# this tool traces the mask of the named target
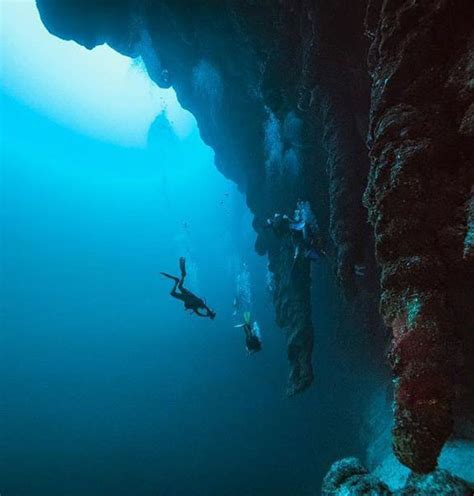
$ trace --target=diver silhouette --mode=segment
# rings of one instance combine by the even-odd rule
[[[246,344],[246,348],[249,354],[261,351],[262,347],[260,329],[256,321],[252,322],[250,312],[244,312],[244,323],[235,326],[233,327],[239,328],[243,328],[245,334]]]
[[[180,278],[176,277],[164,272],[161,272],[162,275],[174,281],[174,285],[170,293],[172,297],[183,302],[186,310],[189,310],[193,313],[201,317],[207,317],[211,319],[215,319],[216,313],[209,308],[204,300],[198,297],[184,287],[184,282],[186,275],[186,265],[184,256],[179,258],[179,263],[181,274]],[[199,310],[204,310],[204,313],[203,313]]]
[[[326,255],[322,245],[322,241],[319,228],[315,220],[311,223],[306,220],[304,215],[306,210],[310,209],[308,202],[303,202],[299,201],[293,217],[291,217],[285,214],[275,213],[272,218],[267,219],[265,227],[272,229],[276,236],[280,238],[289,237],[294,248],[294,259],[295,261],[301,256],[313,261],[317,261]],[[310,210],[310,215],[314,217]]]

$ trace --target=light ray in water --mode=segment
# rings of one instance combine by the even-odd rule
[[[48,32],[41,22],[34,0],[2,2],[0,27],[2,31],[0,85],[4,92],[53,120],[93,138],[127,147],[145,147],[147,143],[147,133],[155,117],[161,112],[165,111],[176,133],[181,137],[188,135],[196,125],[193,116],[179,105],[173,89],[161,89],[151,82],[141,64],[119,54],[106,45],[100,46],[90,51],[72,41],[59,41]]]

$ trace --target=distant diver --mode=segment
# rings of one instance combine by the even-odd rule
[[[246,342],[246,348],[249,354],[252,354],[261,351],[262,347],[261,341],[260,328],[255,320],[252,325],[251,319],[250,312],[244,312],[244,323],[234,326],[237,328],[243,328],[244,330]]]
[[[295,219],[290,219],[290,229],[293,242],[295,249],[295,253],[294,258],[297,259],[300,253],[304,254],[304,257],[314,261],[321,259],[326,254],[322,246],[322,245],[318,227],[312,226],[299,216],[298,210],[295,210]]]
[[[174,285],[170,293],[171,296],[183,302],[187,312],[189,310],[193,313],[201,317],[209,318],[213,320],[217,314],[208,307],[205,301],[194,294],[183,286],[186,275],[186,266],[184,257],[180,257],[179,263],[181,274],[181,278],[173,276],[167,273],[161,272],[162,275],[174,281]],[[204,313],[200,311],[204,309]]]
[[[311,212],[304,212],[309,209],[309,205],[304,205],[308,202],[298,202],[293,219],[285,214],[276,213],[272,218],[267,219],[266,227],[272,229],[276,236],[281,238],[289,236],[294,247],[294,258],[295,262],[301,254],[307,259],[315,261],[327,255],[322,246],[319,228],[313,215],[312,223],[307,221],[306,217],[312,216]]]

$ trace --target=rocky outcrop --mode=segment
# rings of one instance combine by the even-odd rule
[[[468,496],[472,494],[473,488],[469,483],[442,470],[437,470],[427,475],[419,475],[413,474],[409,476],[404,488],[392,492],[381,480],[370,474],[357,458],[347,458],[335,463],[324,479],[322,489],[322,496],[408,496]]]
[[[409,478],[405,487],[401,490],[395,493],[398,496],[429,496],[433,495],[452,496],[470,496],[474,488],[465,481],[452,475],[448,472],[444,470],[437,470],[427,475],[422,475],[412,474]]]
[[[435,468],[440,450],[453,431],[453,412],[456,390],[467,385],[471,372],[461,366],[471,359],[462,352],[472,348],[473,306],[467,303],[466,296],[473,294],[474,268],[469,252],[470,195],[474,178],[473,155],[473,135],[469,124],[474,94],[474,4],[464,1],[430,1],[410,2],[391,0],[384,2],[380,10],[370,53],[370,68],[373,79],[370,120],[370,155],[372,163],[365,200],[375,232],[377,260],[382,268],[381,283],[382,288],[381,311],[387,325],[392,328],[393,336],[390,358],[396,378],[395,393],[395,425],[393,431],[394,449],[400,460],[415,471],[428,472]]]
[[[354,458],[347,458],[333,464],[333,465],[324,479],[322,489],[321,496],[342,496],[346,495],[361,496],[392,496],[392,493],[384,483],[375,477],[371,475],[358,459]]]
[[[142,56],[151,78],[161,87],[173,86],[182,105],[196,116],[203,140],[215,150],[217,167],[244,190],[258,236],[255,250],[269,258],[277,323],[287,331],[290,371],[288,394],[304,391],[312,382],[313,324],[311,318],[311,264],[304,259],[294,267],[292,246],[274,238],[264,226],[264,219],[275,212],[292,213],[298,199],[308,200],[321,228],[320,241],[347,300],[354,306],[354,328],[364,328],[376,368],[384,359],[384,339],[376,307],[381,283],[381,315],[393,334],[390,359],[395,376],[395,401],[394,450],[401,462],[420,474],[434,469],[443,444],[453,432],[468,432],[474,416],[474,344],[473,199],[474,107],[474,5],[471,0],[304,0],[294,1],[238,0],[197,2],[108,0],[37,0],[44,24],[56,35],[75,40],[89,48],[105,42],[127,56]],[[373,231],[369,228],[363,197]],[[368,486],[378,483],[369,477]]]
[[[313,331],[311,319],[311,308],[307,296],[310,292],[311,285],[309,260],[300,258],[293,264],[294,248],[287,239],[282,242],[275,244],[274,249],[269,257],[270,261],[269,268],[274,275],[274,288],[273,295],[278,325],[287,330],[287,340],[288,358],[290,365],[290,370],[287,389],[287,394],[291,396],[300,392],[307,388],[313,381],[312,357],[313,343]]]

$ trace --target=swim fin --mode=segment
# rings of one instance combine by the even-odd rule
[[[246,311],[248,312],[244,312],[244,319],[245,323],[250,325],[251,321],[251,316],[250,312]]]
[[[185,257],[180,257],[179,262],[180,269],[182,277],[185,277],[186,275],[186,261]]]

